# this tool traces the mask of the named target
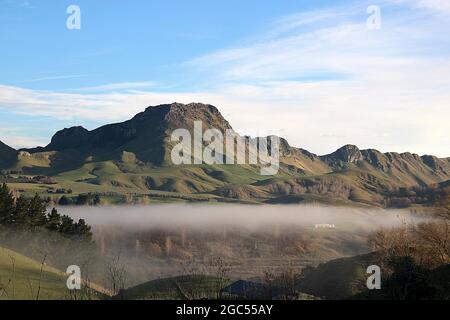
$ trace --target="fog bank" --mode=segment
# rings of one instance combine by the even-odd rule
[[[391,210],[303,205],[272,205],[268,206],[234,205],[212,205],[166,204],[164,205],[138,206],[79,207],[66,207],[59,209],[64,213],[76,219],[83,218],[94,227],[99,226],[118,226],[132,229],[167,228],[187,227],[192,228],[211,228],[225,226],[238,226],[253,229],[275,224],[296,227],[309,227],[313,228],[318,224],[327,224],[334,225],[336,229],[364,229],[368,231],[377,229],[381,227],[394,227],[406,222],[418,222],[419,218],[411,216],[406,210]]]

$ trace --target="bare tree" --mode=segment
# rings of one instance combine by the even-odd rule
[[[295,268],[284,268],[278,271],[270,270],[265,270],[263,274],[263,283],[266,290],[266,294],[268,298],[272,299],[276,297],[287,300],[295,299],[297,294],[297,288],[302,277],[302,273],[300,269],[298,272]]]
[[[443,220],[445,221],[423,223],[418,226],[418,234],[420,241],[421,246],[430,258],[434,258],[435,261],[431,260],[429,264],[437,264],[441,265],[450,263],[450,220]]]
[[[220,257],[216,258],[214,258],[210,260],[210,262],[209,266],[211,270],[212,275],[215,277],[216,287],[216,295],[217,299],[221,299],[222,297],[222,289],[225,287],[229,280],[229,276],[231,271],[231,264],[227,263],[225,260]]]
[[[378,251],[380,258],[380,266],[383,267],[393,258],[398,257],[411,257],[419,265],[424,267],[431,268],[450,263],[450,221],[444,219],[438,221],[426,222],[418,224],[406,224],[401,227],[389,229],[382,229],[376,232],[370,237],[369,242],[373,250]]]
[[[120,251],[117,256],[112,258],[107,264],[107,279],[110,286],[111,291],[114,296],[118,295],[121,290],[125,288],[125,285],[127,277],[127,273],[126,268],[121,262],[121,256]]]
[[[42,277],[44,269],[45,263],[47,256],[48,255],[44,255],[44,256],[41,263],[39,276],[37,292],[36,296],[36,300],[39,300],[40,296],[41,286]]]
[[[188,300],[197,299],[203,298],[204,293],[199,286],[193,286],[191,283],[195,280],[199,280],[205,277],[205,271],[204,264],[197,261],[196,259],[192,258],[193,259],[186,260],[181,263],[181,276],[174,280],[176,287],[179,293],[183,298]]]

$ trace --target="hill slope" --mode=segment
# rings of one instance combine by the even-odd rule
[[[13,163],[17,156],[17,151],[0,141],[0,168],[3,167],[7,167]]]
[[[118,296],[115,298],[119,299],[132,300],[149,300],[172,299],[178,300],[189,299],[216,299],[219,290],[230,283],[232,281],[225,281],[211,276],[199,275],[188,275],[177,277],[153,280],[125,290]]]
[[[34,300],[38,298],[38,290],[39,292],[39,299],[44,300],[63,299],[67,299],[66,279],[62,277],[61,273],[55,269],[44,265],[41,273],[41,264],[35,261],[13,251],[0,247],[0,299],[7,299]]]

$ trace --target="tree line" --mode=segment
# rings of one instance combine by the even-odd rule
[[[67,215],[61,215],[54,207],[48,214],[47,209],[48,203],[37,195],[30,199],[21,196],[16,199],[5,183],[0,188],[0,226],[33,230],[43,228],[60,234],[69,238],[80,238],[88,240],[92,239],[91,227],[81,218],[77,223]]]

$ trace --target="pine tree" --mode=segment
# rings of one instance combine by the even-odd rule
[[[74,236],[78,236],[83,240],[92,238],[91,227],[81,218],[76,224],[73,219],[66,215],[61,216],[54,207],[48,215],[47,212],[47,203],[37,195],[30,200],[22,196],[15,201],[13,196],[6,184],[3,184],[0,188],[0,225],[15,227],[41,228],[46,228],[49,230],[61,233],[62,235],[70,237]]]
[[[73,235],[75,234],[75,230],[74,223],[73,219],[66,215],[62,215],[64,216],[61,216],[61,224],[59,230],[62,233],[66,235]]]
[[[73,204],[72,203],[71,199],[64,195],[60,198],[60,199],[58,203],[58,204],[62,206],[67,205]]]
[[[78,236],[86,237],[90,238],[92,235],[91,231],[91,227],[88,225],[86,223],[84,219],[80,219],[75,225],[75,231]]]
[[[14,209],[14,200],[13,196],[8,187],[4,182],[0,188],[0,224],[5,225],[7,225],[11,223],[11,221]]]
[[[61,217],[55,208],[54,207],[49,215],[48,213],[47,221],[47,225],[46,227],[50,230],[54,231],[58,231],[60,227],[61,223]]]
[[[32,198],[29,204],[28,213],[30,219],[30,223],[32,227],[38,227],[45,226],[47,222],[46,207],[46,205],[44,201],[36,194],[34,198]]]
[[[17,199],[15,207],[13,213],[11,224],[15,226],[23,226],[27,224],[29,224],[28,210],[29,206],[29,200],[28,200],[22,196]]]

